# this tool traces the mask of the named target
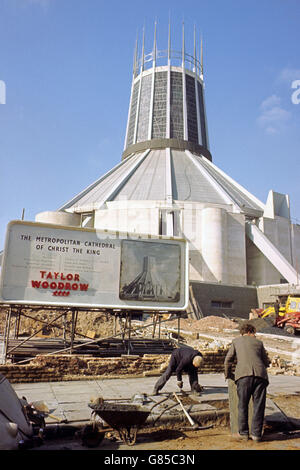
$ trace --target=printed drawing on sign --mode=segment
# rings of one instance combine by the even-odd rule
[[[154,243],[148,242],[122,241],[120,285],[120,298],[130,300],[142,300],[166,302],[178,302],[180,297],[180,251],[178,246],[165,244],[162,247]]]

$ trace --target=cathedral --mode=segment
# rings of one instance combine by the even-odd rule
[[[128,117],[123,152],[118,164],[55,211],[42,212],[36,215],[36,222],[43,222],[82,227],[183,238],[187,240],[189,249],[189,276],[190,290],[202,314],[247,316],[250,308],[261,307],[275,300],[274,295],[295,293],[299,284],[298,265],[300,258],[300,226],[291,223],[289,199],[288,195],[270,191],[266,202],[262,202],[214,164],[210,150],[206,112],[202,43],[198,46],[194,37],[194,51],[189,55],[185,49],[185,35],[183,27],[181,51],[172,49],[170,27],[166,50],[158,50],[155,26],[152,52],[146,54],[143,37],[141,51],[135,51]]]

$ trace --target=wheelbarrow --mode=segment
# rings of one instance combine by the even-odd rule
[[[145,406],[145,403],[153,402],[153,400],[140,401],[143,404],[133,403],[121,403],[106,401],[101,397],[98,401],[87,404],[93,410],[93,414],[100,417],[102,422],[98,423],[95,421],[84,428],[82,436],[82,444],[88,447],[94,447],[98,446],[104,437],[105,433],[111,431],[117,431],[120,438],[126,445],[133,446],[136,442],[137,432],[144,424],[154,408],[169,399],[172,394],[168,393],[162,400],[156,402],[151,406]],[[205,429],[212,426],[201,427],[193,421],[184,408],[178,396],[174,393],[177,402],[167,406],[152,423],[153,427],[164,413],[179,405],[178,402],[183,409],[194,429]],[[109,427],[104,427],[104,422]]]
[[[86,427],[83,433],[83,443],[89,447],[97,446],[102,440],[106,431],[117,431],[120,438],[124,443],[130,446],[135,445],[138,430],[145,422],[151,412],[151,408],[146,407],[142,405],[129,403],[115,403],[104,402],[97,404],[89,403],[89,407],[92,409],[94,414],[99,416],[111,429],[103,427],[95,422],[87,426]]]
[[[92,414],[101,418],[100,422],[93,421],[93,423],[86,425],[82,433],[82,444],[88,447],[97,447],[103,439],[106,432],[113,431],[117,431],[120,438],[126,445],[133,446],[136,442],[137,431],[143,426],[154,407],[159,405],[168,400],[170,393],[166,397],[150,406],[144,406],[153,402],[146,394],[141,395],[137,395],[132,398],[135,402],[119,403],[115,401],[105,400],[101,397],[94,402],[87,404],[93,410]],[[161,413],[159,417],[165,412],[176,406],[176,404],[167,408]],[[104,424],[108,425],[105,428]]]

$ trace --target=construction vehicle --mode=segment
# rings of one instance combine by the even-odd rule
[[[284,328],[287,333],[291,334],[295,334],[296,331],[300,331],[300,296],[292,296],[290,295],[285,298],[281,298],[278,314],[276,316],[275,310],[275,306],[271,305],[264,309],[254,309],[260,318],[265,318],[272,319],[271,324],[280,328]]]
[[[276,326],[280,328],[284,328],[285,331],[290,334],[294,335],[298,331],[300,331],[300,312],[296,312],[292,313],[288,313],[283,316],[283,317],[278,315],[276,318],[275,325]]]
[[[282,298],[279,309],[279,314],[278,312],[279,317],[283,317],[287,314],[291,313],[300,312],[300,297],[292,296],[288,295],[285,303]],[[262,310],[259,316],[263,318],[270,316],[275,316],[275,309],[274,305],[272,305],[263,310]]]

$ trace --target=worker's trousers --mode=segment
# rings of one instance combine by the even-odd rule
[[[253,414],[251,426],[251,435],[258,437],[262,436],[264,418],[266,399],[266,390],[268,384],[266,380],[260,377],[252,376],[246,376],[237,380],[238,408],[238,419],[239,433],[242,435],[249,435],[248,414],[248,408],[251,395],[253,399]]]

